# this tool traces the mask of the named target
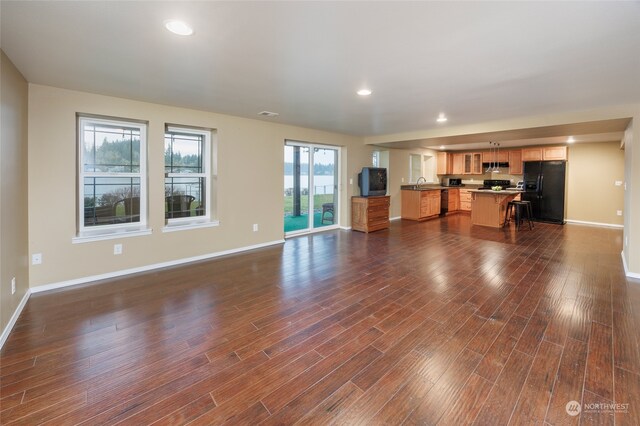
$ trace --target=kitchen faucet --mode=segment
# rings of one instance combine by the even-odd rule
[[[426,179],[423,177],[419,177],[416,182],[416,186],[420,185],[421,181],[421,180],[423,181],[421,182],[426,184]]]

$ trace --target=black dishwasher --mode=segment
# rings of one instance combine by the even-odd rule
[[[446,215],[448,211],[448,205],[449,191],[448,189],[445,189],[441,190],[441,205],[440,214],[442,215]]]

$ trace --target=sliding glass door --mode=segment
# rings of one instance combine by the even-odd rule
[[[339,198],[338,189],[339,154],[338,148],[291,141],[287,141],[285,145],[284,198],[284,230],[286,235],[309,232],[323,228],[338,227],[338,202]]]

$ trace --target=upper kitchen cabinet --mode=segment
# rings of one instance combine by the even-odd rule
[[[483,174],[482,165],[482,153],[464,153],[464,163],[463,174]]]
[[[501,151],[497,152],[493,151],[486,151],[482,153],[482,163],[494,163],[496,162],[501,163],[505,163],[509,161],[509,151]]]
[[[542,148],[538,147],[536,148],[523,148],[522,151],[522,160],[523,162],[532,161],[541,161],[542,159]]]
[[[543,160],[567,160],[567,146],[556,146],[554,147],[543,147]]]
[[[567,160],[567,146],[552,146],[548,147],[522,148],[522,162],[531,161],[563,160]]]
[[[465,154],[463,153],[454,153],[452,156],[452,174],[457,175],[459,175],[464,174],[465,164]]]
[[[513,150],[508,152],[509,170],[509,174],[514,175],[518,175],[523,174],[522,150]]]
[[[453,155],[449,153],[445,152],[437,152],[437,175],[447,175],[453,173]]]

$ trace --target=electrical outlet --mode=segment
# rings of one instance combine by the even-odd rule
[[[122,254],[123,249],[122,244],[114,244],[114,249],[113,251],[114,255],[118,255]]]
[[[623,182],[619,180],[616,180],[615,182],[615,186],[622,186],[622,184]]]
[[[349,180],[349,184],[352,185],[353,185],[353,178],[350,178]]]
[[[32,254],[32,265],[37,265],[42,264],[42,253]]]
[[[405,181],[404,176],[401,180],[402,183],[406,182]]]
[[[259,228],[258,225],[259,224],[253,224],[253,232],[257,232]]]
[[[11,293],[12,295],[16,293],[16,279],[14,276],[11,280]]]
[[[617,216],[622,216],[622,210],[617,210]]]

